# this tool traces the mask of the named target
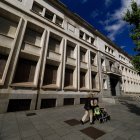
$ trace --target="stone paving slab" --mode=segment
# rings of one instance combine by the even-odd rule
[[[64,121],[72,119],[80,120],[84,113],[83,105],[79,105],[75,106],[68,106],[56,108],[45,109],[33,111],[25,111],[12,113],[0,114],[0,140],[93,140],[93,139],[82,133],[79,131],[81,130],[91,126],[88,121],[85,125],[78,124],[74,126],[71,126],[65,123]],[[138,108],[140,111],[140,106],[139,102],[129,101],[124,101],[114,105],[104,104],[104,105],[110,114],[111,116],[111,121],[106,122],[101,124],[100,123],[96,121],[93,127],[106,132],[106,134],[98,138],[97,140],[139,140],[140,138],[140,113],[139,115]],[[36,113],[36,115],[31,116],[27,116],[26,113]]]

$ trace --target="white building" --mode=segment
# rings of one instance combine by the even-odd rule
[[[93,27],[77,15],[69,11],[66,6],[61,3],[57,0],[54,1],[50,0],[5,0],[0,2],[0,112],[14,111],[45,108],[59,106],[77,104],[83,103],[84,99],[89,92],[95,94],[95,97],[103,98],[116,96],[120,96],[124,94],[131,94],[140,93],[140,77],[134,69],[130,61],[130,56],[124,52],[112,42]]]

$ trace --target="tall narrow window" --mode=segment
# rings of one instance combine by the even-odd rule
[[[58,66],[54,66],[47,64],[45,69],[44,80],[43,85],[56,84],[57,78],[57,74]]]
[[[95,39],[91,37],[91,44],[94,44]]]
[[[96,88],[96,74],[94,73],[92,73],[92,80],[91,78],[92,84],[92,89]]]
[[[60,45],[61,41],[53,37],[50,37],[49,40],[49,50],[59,53],[60,47]]]
[[[8,56],[0,54],[0,80],[2,78],[3,74],[6,64],[8,57]]]
[[[53,20],[54,14],[55,13],[53,13],[47,9],[46,8],[45,17],[46,18],[51,21]]]
[[[84,36],[84,32],[80,31],[80,32],[79,36],[82,40]]]
[[[73,47],[69,45],[67,45],[67,56],[73,58],[74,56],[74,47]]]
[[[19,58],[18,65],[17,63],[17,68],[15,74],[14,81],[12,82],[16,83],[27,82],[32,82],[34,81],[34,77],[37,63],[36,61],[28,60],[23,58]]]
[[[86,52],[84,50],[80,50],[80,61],[85,62],[85,58]]]
[[[91,65],[95,65],[95,56],[97,56],[93,53],[91,53]]]
[[[43,10],[43,6],[42,6],[36,2],[34,2],[32,8],[32,10],[38,14],[41,14]]]
[[[60,26],[62,26],[63,20],[63,19],[58,16],[56,16],[56,20],[55,23]]]
[[[65,72],[65,87],[69,86],[73,86],[73,70],[71,69],[66,69]]]
[[[87,73],[83,72],[80,72],[80,88],[85,87],[85,74]]]

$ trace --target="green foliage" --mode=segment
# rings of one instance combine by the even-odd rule
[[[134,56],[132,62],[135,68],[140,72],[140,6],[138,6],[138,4],[133,0],[131,3],[131,9],[127,9],[127,13],[126,11],[124,18],[123,16],[123,20],[130,24],[132,29],[131,30],[130,37],[131,37],[133,41],[136,46],[134,49],[138,54],[139,55]]]

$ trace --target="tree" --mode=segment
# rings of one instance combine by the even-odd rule
[[[136,69],[140,74],[140,7],[137,3],[136,1],[132,0],[131,5],[131,9],[127,9],[127,11],[124,16],[123,19],[125,21],[131,25],[130,36],[131,37],[133,41],[136,46],[134,49],[134,51],[138,52],[136,53],[138,54],[134,56],[132,60],[132,63]]]

